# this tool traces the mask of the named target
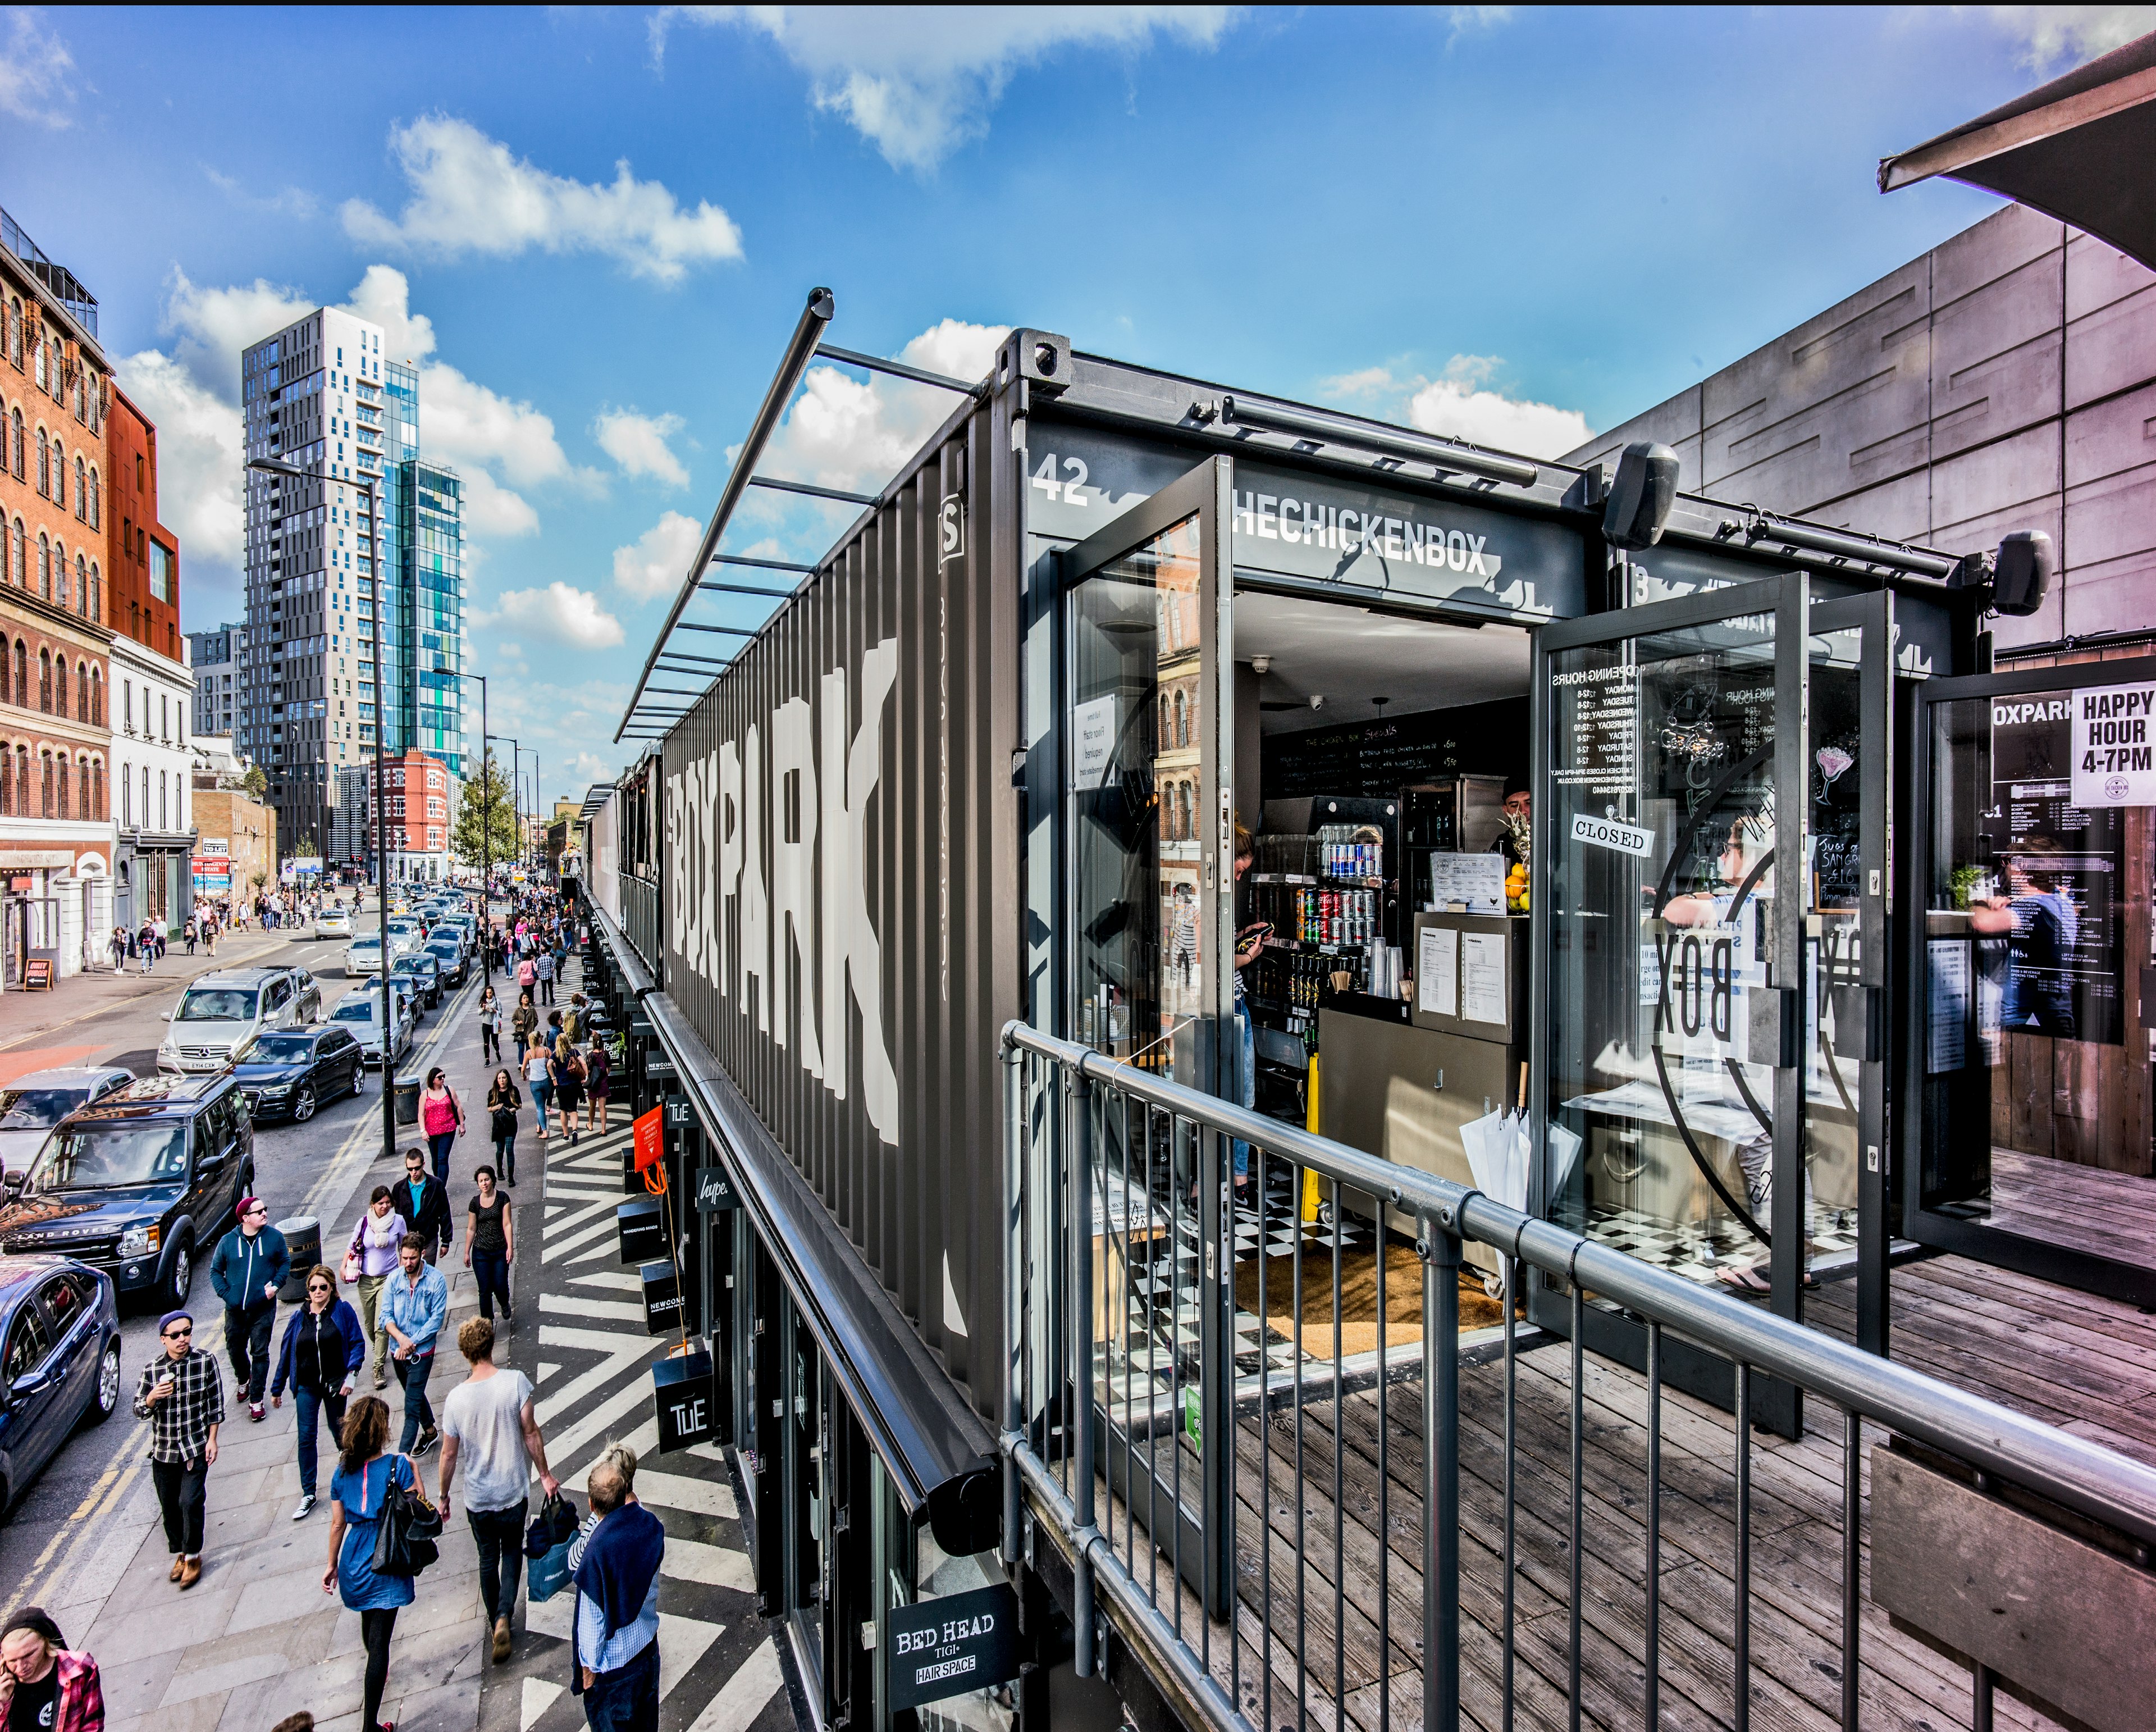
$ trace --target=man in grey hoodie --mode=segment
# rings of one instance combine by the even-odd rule
[[[212,1258],[212,1286],[225,1304],[225,1339],[235,1378],[235,1394],[244,1387],[251,1421],[264,1418],[264,1394],[271,1365],[270,1348],[278,1293],[290,1274],[290,1256],[283,1236],[267,1225],[268,1205],[251,1195],[237,1205],[238,1228],[221,1239]]]

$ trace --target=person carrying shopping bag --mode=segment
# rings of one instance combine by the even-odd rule
[[[413,1576],[377,1573],[375,1565],[382,1523],[393,1484],[408,1495],[424,1495],[414,1462],[403,1453],[386,1453],[389,1415],[385,1403],[370,1395],[354,1401],[341,1436],[339,1466],[331,1484],[332,1504],[328,1565],[321,1580],[325,1593],[336,1592],[346,1607],[359,1614],[365,1656],[362,1732],[389,1732],[378,1718],[388,1680],[390,1647],[398,1612],[416,1597]]]
[[[555,1102],[560,1113],[562,1133],[573,1147],[581,1140],[578,1118],[582,1108],[585,1068],[583,1060],[566,1034],[557,1035],[550,1055],[549,1072]]]
[[[394,1208],[392,1190],[387,1185],[377,1185],[346,1246],[342,1276],[356,1289],[356,1306],[366,1332],[373,1366],[373,1387],[377,1390],[386,1387],[388,1339],[380,1325],[380,1305],[388,1277],[398,1267],[399,1246],[408,1229],[405,1217]]]
[[[483,1316],[463,1323],[457,1342],[470,1368],[468,1378],[446,1397],[442,1411],[443,1450],[439,1472],[442,1514],[448,1519],[452,1487],[460,1466],[466,1474],[465,1508],[478,1551],[482,1602],[491,1634],[491,1657],[497,1665],[508,1660],[512,1642],[511,1623],[522,1570],[528,1472],[536,1469],[543,1495],[551,1499],[558,1495],[559,1482],[550,1471],[530,1380],[520,1370],[495,1367],[494,1326]]]
[[[293,1390],[298,1417],[297,1445],[301,1494],[290,1519],[305,1519],[316,1505],[318,1423],[326,1414],[332,1442],[341,1438],[347,1406],[366,1358],[367,1335],[356,1309],[337,1296],[337,1276],[326,1267],[318,1265],[308,1273],[305,1303],[290,1317],[284,1335],[270,1395],[271,1406],[280,1406],[288,1384]]]

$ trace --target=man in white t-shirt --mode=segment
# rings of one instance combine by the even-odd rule
[[[511,1616],[523,1570],[522,1543],[528,1511],[526,1460],[536,1469],[545,1496],[554,1497],[560,1488],[548,1466],[529,1380],[517,1370],[497,1368],[493,1363],[494,1329],[489,1319],[474,1317],[460,1326],[457,1344],[472,1368],[466,1380],[449,1393],[441,1407],[439,1425],[443,1441],[440,1468],[441,1510],[445,1521],[449,1514],[451,1486],[460,1466],[465,1472],[467,1512],[478,1550],[482,1597],[492,1633],[492,1657],[497,1665],[507,1660],[511,1648]]]

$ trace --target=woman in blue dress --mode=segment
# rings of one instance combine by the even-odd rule
[[[332,1480],[329,1564],[323,1578],[324,1592],[339,1591],[344,1606],[359,1613],[366,1653],[363,1732],[392,1732],[377,1719],[388,1674],[389,1649],[398,1611],[414,1600],[414,1582],[409,1575],[378,1575],[372,1567],[382,1508],[393,1481],[411,1493],[420,1489],[413,1461],[404,1455],[384,1452],[389,1430],[388,1409],[378,1397],[363,1396],[352,1402],[342,1431],[339,1465]]]

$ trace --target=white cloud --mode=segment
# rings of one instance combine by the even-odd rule
[[[382,327],[386,354],[392,360],[416,362],[434,353],[437,343],[430,318],[410,311],[408,280],[403,273],[385,264],[371,265],[346,302],[346,310]]]
[[[289,186],[273,194],[252,194],[241,181],[204,165],[204,176],[233,202],[241,207],[283,217],[302,219],[313,218],[319,208],[319,202],[313,194],[300,188]]]
[[[348,200],[341,213],[346,232],[361,243],[449,259],[470,253],[509,258],[536,247],[554,254],[591,250],[614,258],[636,274],[667,284],[680,280],[691,265],[738,259],[742,253],[740,230],[723,209],[704,200],[687,210],[662,183],[636,180],[626,159],[618,162],[611,185],[580,182],[542,170],[464,121],[437,114],[392,131],[391,146],[413,195],[393,220],[365,200]]]
[[[155,349],[121,358],[116,369],[119,384],[158,429],[158,505],[164,521],[177,534],[191,573],[198,572],[205,562],[214,568],[215,578],[234,582],[244,553],[243,469],[244,453],[239,417],[175,361]]]
[[[1435,378],[1419,374],[1402,375],[1389,366],[1370,367],[1321,382],[1322,393],[1335,398],[1358,398],[1373,404],[1377,413],[1401,418],[1423,431],[1528,456],[1556,458],[1586,442],[1593,430],[1580,411],[1503,394],[1486,384],[1502,364],[1499,357],[1456,354]]]
[[[310,312],[319,302],[298,290],[259,278],[249,285],[208,289],[196,285],[177,265],[171,273],[162,327],[177,337],[173,357],[201,384],[235,409],[239,400],[239,361],[242,350]]]
[[[484,467],[457,466],[463,487],[464,522],[467,537],[506,539],[536,534],[540,527],[536,511],[521,495],[499,484]],[[480,563],[480,549],[467,542],[466,552],[468,567]]]
[[[450,365],[436,362],[420,371],[420,447],[429,458],[459,469],[487,468],[513,486],[527,486],[566,480],[587,486],[594,477],[573,469],[556,436],[552,419],[527,402],[507,398],[471,379]]]
[[[619,773],[621,767],[618,763],[587,751],[579,751],[569,760],[567,768],[571,774],[588,784],[603,780],[611,782]]]
[[[670,511],[632,544],[616,548],[612,559],[614,585],[636,603],[644,604],[677,592],[701,544],[704,527],[681,512]]]
[[[72,76],[74,66],[69,48],[59,36],[44,28],[41,11],[24,7],[7,9],[7,42],[0,50],[0,111],[58,131],[73,124],[69,109],[76,98]]]
[[[1448,50],[1456,45],[1464,37],[1489,33],[1511,20],[1514,9],[1511,5],[1455,5],[1447,8],[1450,28],[1446,44]]]
[[[620,622],[604,609],[593,593],[575,588],[557,578],[544,588],[505,592],[492,609],[475,610],[475,616],[479,624],[512,627],[526,635],[542,639],[570,649],[590,650],[619,646],[625,640]]]
[[[1106,5],[1091,7],[664,7],[653,14],[649,28],[654,59],[662,58],[669,30],[676,23],[735,23],[765,33],[811,80],[812,99],[819,110],[842,116],[896,167],[927,171],[961,143],[985,134],[988,117],[1014,73],[1063,49],[1112,49],[1135,55],[1163,38],[1209,50],[1229,27],[1238,8],[1224,6]]]
[[[803,388],[773,439],[764,467],[773,475],[850,491],[871,492],[879,490],[951,413],[955,399],[946,391],[872,373],[865,383],[834,367],[817,367],[808,373]],[[897,357],[917,367],[971,382],[984,377],[1009,327],[979,326],[947,318],[908,342]]]
[[[686,470],[667,442],[685,424],[680,416],[670,414],[647,417],[633,409],[603,411],[593,429],[602,449],[631,477],[650,476],[677,487],[687,486],[690,478]]]
[[[2156,5],[2016,5],[1975,8],[2018,47],[2017,63],[2032,71],[2046,72],[2062,62],[2067,66],[2082,64],[2156,29]]]

